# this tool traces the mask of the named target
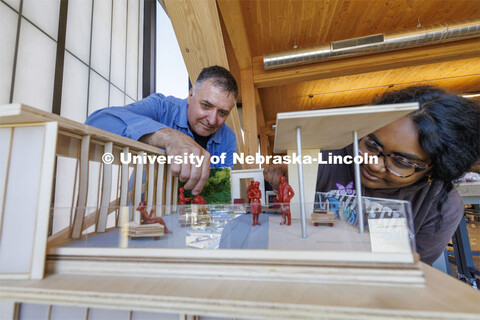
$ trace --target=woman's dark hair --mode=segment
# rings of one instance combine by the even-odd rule
[[[419,142],[424,151],[429,155],[433,162],[432,178],[438,179],[446,183],[442,198],[446,198],[446,193],[452,189],[452,180],[457,179],[471,167],[480,155],[480,108],[478,103],[456,95],[448,93],[439,88],[430,86],[415,86],[400,90],[386,93],[374,102],[378,104],[413,102],[419,102],[421,108],[408,116],[416,123],[419,131]]]

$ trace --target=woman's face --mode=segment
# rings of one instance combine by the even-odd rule
[[[407,116],[401,118],[369,135],[383,150],[384,154],[396,154],[404,157],[422,167],[424,167],[431,164],[431,160],[428,154],[422,148],[419,143],[418,136],[418,130],[414,122]],[[430,168],[417,172],[410,176],[405,178],[399,177],[386,170],[384,163],[384,157],[378,156],[378,164],[361,164],[360,169],[361,181],[364,186],[374,189],[397,188],[408,186],[416,182],[422,178],[429,172]]]

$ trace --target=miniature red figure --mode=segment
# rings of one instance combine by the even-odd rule
[[[193,204],[206,204],[208,203],[204,200],[203,196],[199,195],[195,195],[193,200]]]
[[[147,213],[146,207],[146,203],[143,201],[141,201],[136,209],[138,211],[141,213],[141,224],[150,224],[159,223],[163,225],[164,227],[165,233],[172,233],[167,227],[164,221],[161,217],[152,217],[152,216],[155,211],[153,207],[150,211],[150,213]]]
[[[185,189],[182,187],[180,187],[179,190],[179,203],[180,205],[184,205],[188,203],[187,202],[191,200],[193,198],[186,198],[184,194]]]
[[[290,201],[293,197],[295,195],[293,190],[291,186],[287,183],[285,181],[285,177],[281,175],[280,180],[280,184],[278,188],[278,192],[277,196],[281,204],[281,208],[283,221],[281,224],[284,224],[291,225]]]
[[[254,187],[254,185],[255,181],[253,179],[250,184],[249,186],[248,184],[247,191],[248,203],[251,203],[251,199],[249,197],[251,191]]]
[[[259,221],[259,215],[261,212],[261,204],[260,200],[261,196],[261,192],[259,188],[260,183],[258,182],[254,182],[253,186],[249,194],[248,195],[249,199],[251,199],[251,211],[250,211],[253,215],[253,222],[252,226],[259,225],[260,225]]]
[[[179,197],[180,213],[181,215],[185,214],[185,210],[184,205],[186,205],[188,201],[189,201],[193,198],[186,198],[184,194],[185,189],[182,187],[180,187],[179,190]]]
[[[200,205],[202,205],[201,207],[198,208],[201,210],[199,210],[201,214],[207,214],[207,207],[203,205],[206,205],[207,203],[201,195],[196,195],[193,200],[193,204]]]

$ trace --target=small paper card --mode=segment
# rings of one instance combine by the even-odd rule
[[[411,248],[409,238],[409,232],[405,218],[392,218],[390,219],[368,219],[368,221],[370,236],[372,252],[401,253],[411,253]]]

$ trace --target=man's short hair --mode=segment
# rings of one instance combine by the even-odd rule
[[[200,83],[208,79],[213,79],[212,84],[221,88],[229,93],[233,93],[236,101],[238,97],[238,88],[237,83],[235,79],[232,75],[229,70],[228,70],[223,67],[215,65],[209,67],[203,68],[195,82],[195,84]]]

